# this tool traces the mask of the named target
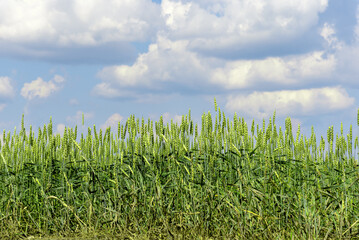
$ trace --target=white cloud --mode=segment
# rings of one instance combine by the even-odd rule
[[[206,1],[202,0],[198,1],[180,1],[162,0],[162,17],[164,18],[167,28],[165,31],[171,40],[189,39],[191,48],[204,51],[218,49],[239,49],[255,44],[259,44],[286,41],[302,34],[316,24],[318,19],[318,14],[324,11],[328,4],[328,0],[300,0],[288,1],[274,0],[270,1],[266,0],[246,0]]]
[[[325,23],[320,33],[320,34],[326,41],[328,45],[334,49],[339,50],[343,48],[344,44],[343,42],[339,41],[337,37],[335,36],[336,34],[336,32],[334,28],[334,25],[332,24]]]
[[[310,83],[314,80],[324,82],[331,78],[336,68],[337,61],[334,55],[319,51],[311,52],[306,54],[281,57],[270,57],[259,60],[248,60],[228,61],[202,56],[188,50],[189,40],[172,41],[162,36],[158,36],[157,43],[149,45],[149,51],[139,56],[133,65],[124,65],[105,67],[98,73],[98,77],[102,80],[102,83],[96,85],[93,91],[96,95],[109,98],[122,97],[130,97],[139,98],[140,96],[134,89],[139,88],[150,90],[161,90],[164,94],[170,89],[165,89],[167,85],[173,83],[195,91],[201,91],[206,87],[210,87],[214,88],[218,86],[224,90],[253,88],[258,84],[265,82],[270,83],[275,83],[277,87],[283,88],[283,85],[293,87],[298,86],[302,86],[306,83]]]
[[[108,127],[112,127],[111,128],[113,132],[115,128],[117,131],[118,123],[119,122],[121,122],[121,125],[125,123],[122,122],[123,118],[124,117],[120,115],[120,114],[116,113],[112,115],[104,122],[106,123],[102,124],[100,128],[104,130],[108,128]]]
[[[49,1],[44,0],[32,1],[20,0],[18,1],[3,1],[0,5],[0,39],[7,41],[22,43],[25,42],[47,42],[52,44],[61,45],[77,44],[82,45],[97,45],[105,42],[118,41],[142,41],[147,40],[154,34],[160,23],[160,6],[147,0],[136,0],[128,1],[108,0],[105,5],[101,0],[87,0],[63,1],[59,0]]]
[[[224,67],[217,68],[213,70],[210,78],[212,83],[220,85],[227,89],[242,88],[246,88],[254,86],[261,82],[265,82],[276,83],[288,86],[303,83],[304,80],[323,79],[330,77],[331,73],[335,70],[336,62],[334,55],[329,55],[327,58],[323,57],[324,52],[313,52],[308,54],[285,57],[271,57],[261,60],[250,60],[228,61]]]
[[[30,83],[25,83],[23,88],[21,90],[21,95],[25,98],[29,100],[31,100],[36,97],[42,98],[46,98],[50,96],[50,94],[59,90],[63,87],[62,85],[65,81],[65,80],[62,76],[56,75],[55,75],[53,79],[48,82],[43,81],[43,79],[39,77],[35,80]]]
[[[8,77],[0,77],[0,98],[9,98],[13,97],[15,93],[14,94],[14,89],[11,83],[11,79]]]
[[[354,104],[354,98],[349,97],[348,93],[342,87],[338,86],[336,87],[327,87],[314,89],[294,90],[288,90],[269,92],[253,92],[252,94],[239,96],[229,96],[225,107],[231,111],[240,111],[260,119],[262,118],[266,118],[272,114],[276,108],[277,115],[284,115],[288,114],[295,115],[306,115],[324,113],[340,110],[350,107]]]
[[[44,57],[54,54],[54,47],[95,46],[113,42],[152,41],[157,34],[162,34],[172,41],[181,40],[189,40],[189,47],[196,51],[206,52],[247,48],[251,46],[289,41],[293,41],[317,23],[319,13],[323,12],[328,4],[328,0],[295,0],[291,1],[273,0],[223,0],[200,0],[196,1],[182,0],[163,0],[160,5],[148,0],[138,0],[128,1],[108,0],[105,5],[99,0],[93,0],[85,1],[81,0],[67,1],[55,0],[51,1],[39,0],[35,2],[23,0],[17,1],[4,1],[0,6],[0,39],[11,46],[16,53],[21,52],[31,56]],[[29,48],[29,43],[35,44],[36,48]]]
[[[186,50],[188,41],[172,41],[163,37],[159,36],[156,43],[150,45],[147,53],[141,54],[133,65],[124,65],[105,67],[98,73],[98,77],[103,81],[94,88],[93,92],[98,95],[106,97],[116,97],[132,95],[137,95],[130,89],[139,88],[145,88],[155,90],[164,90],[164,83],[178,83],[184,86],[191,86],[198,85],[202,82],[204,84],[206,72],[210,68],[206,65],[212,65],[213,58],[205,60],[197,56],[197,54]]]

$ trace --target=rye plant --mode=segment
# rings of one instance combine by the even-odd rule
[[[26,238],[32,236],[89,236],[140,238],[163,238],[186,239],[215,238],[250,239],[348,239],[359,235],[359,206],[358,135],[353,142],[352,125],[347,136],[343,135],[343,125],[334,137],[334,126],[328,127],[327,136],[321,137],[318,146],[313,127],[310,138],[302,136],[299,125],[295,137],[292,131],[291,118],[286,119],[285,128],[277,127],[275,121],[275,111],[267,126],[264,120],[261,126],[252,121],[250,126],[236,113],[231,123],[214,100],[216,115],[214,126],[210,112],[202,116],[201,134],[198,134],[198,125],[192,122],[190,109],[187,116],[182,116],[181,124],[168,123],[165,127],[162,116],[157,122],[136,119],[133,114],[123,125],[118,121],[117,134],[109,128],[105,130],[88,127],[86,136],[79,136],[77,126],[73,129],[66,127],[62,136],[53,133],[52,119],[35,133],[31,126],[26,134],[23,115],[19,131],[15,128],[13,134],[4,132],[0,144],[0,238],[9,239]],[[359,127],[359,108],[357,123]]]

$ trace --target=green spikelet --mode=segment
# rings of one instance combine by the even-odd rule
[[[160,130],[163,131],[163,117],[161,114],[160,121]]]
[[[264,138],[265,136],[265,140],[264,143],[265,141],[265,145],[270,138],[271,131],[270,126],[271,125],[268,125],[266,130],[265,134]]]
[[[111,133],[111,126],[108,126],[107,130],[106,128],[106,132],[104,138],[106,138],[106,141],[109,145],[111,142],[111,137],[110,139]]]
[[[216,98],[214,96],[214,100],[215,110],[217,113],[217,107]]]
[[[219,107],[218,112],[219,125],[221,122],[221,111]]]
[[[135,136],[140,133],[140,129],[139,118],[137,118],[136,123],[135,127],[136,126],[135,130],[136,128],[135,135]]]
[[[254,136],[255,128],[255,123],[254,119],[253,119],[251,127],[251,132],[253,137]]]
[[[263,119],[263,122],[262,126],[263,134],[266,129],[265,123],[265,119]]]
[[[53,129],[52,116],[50,117],[50,121],[48,125],[48,135],[49,137],[53,135]]]
[[[153,121],[151,121],[151,123],[150,127],[151,125],[150,130],[150,137],[152,145],[153,145],[154,141],[153,126]]]
[[[180,130],[182,133],[185,132],[185,120],[184,115],[182,115],[180,127]]]
[[[236,132],[238,128],[238,124],[237,121],[238,121],[236,112],[235,112],[233,120],[234,125],[234,129]]]
[[[122,135],[121,137],[124,141],[127,131],[128,125],[128,121],[126,121],[124,129],[121,133]]]
[[[84,126],[84,113],[82,113],[82,126]]]
[[[67,159],[68,155],[67,148],[68,136],[67,131],[67,127],[65,127],[64,132],[63,140],[62,145],[62,147],[64,151],[64,158]]]
[[[287,133],[288,135],[289,133],[289,123],[288,118],[286,118],[285,123],[285,130]]]
[[[99,140],[96,128],[95,124],[94,123],[93,130],[96,142],[97,141]]]
[[[229,119],[227,119],[227,124],[226,122],[227,127],[227,131],[230,132],[231,130],[231,122],[230,124]]]
[[[206,117],[206,124],[207,136],[210,136],[211,130],[212,125],[211,120],[210,112],[208,110],[208,113]]]
[[[352,150],[353,152],[352,145],[352,137],[353,139],[352,130],[352,125],[350,125],[350,131],[348,135],[347,136],[348,146],[348,150],[350,154],[350,159],[352,156]]]
[[[118,125],[118,130],[117,128],[118,132],[118,136],[117,139],[119,139],[121,135],[121,125],[119,120]]]
[[[198,136],[198,126],[196,122],[195,129],[195,137],[197,140]]]
[[[121,126],[121,130],[119,131],[121,131],[121,135],[120,135],[122,140],[123,138],[124,140],[124,126]]]
[[[193,135],[193,121],[190,121],[190,135]]]
[[[24,114],[22,114],[21,128],[20,132],[25,138],[26,131],[25,133],[24,120]]]
[[[314,128],[312,124],[311,129],[311,139],[310,137],[311,144],[315,144],[313,143],[314,139]]]
[[[144,135],[145,131],[145,128],[144,117],[142,117],[141,124],[141,136]]]
[[[356,150],[357,146],[359,149],[359,145],[358,136],[357,136],[354,141],[354,147]]]
[[[42,140],[42,134],[41,129],[39,126],[38,133],[38,138],[37,141],[39,145],[40,143],[41,138]]]
[[[75,127],[75,132],[74,135],[75,133],[74,138],[76,141],[77,137],[77,124]]]
[[[215,122],[215,133],[219,132],[218,131],[218,121],[216,117]]]
[[[261,129],[257,134],[257,146],[260,147],[262,146],[262,141],[263,138],[262,134],[263,136],[262,131]]]
[[[205,120],[206,122],[205,118],[205,114],[204,112],[201,118],[202,118],[201,135],[205,134],[204,133],[205,125]]]
[[[276,113],[276,109],[273,114],[273,126],[275,123]]]
[[[285,132],[286,132],[285,136],[286,146],[288,143],[288,146],[291,145],[292,139],[292,128],[291,121],[290,117],[287,117],[285,121],[285,129],[286,127]]]
[[[276,124],[274,124],[273,127],[273,135],[276,139],[278,137],[277,128]]]
[[[47,131],[46,124],[44,124],[43,130],[43,134],[44,140],[46,143],[48,138],[47,137]]]
[[[98,140],[99,139],[101,146],[103,142],[101,141],[103,140],[102,137],[102,129],[100,129],[99,134]]]
[[[298,124],[298,127],[296,139],[296,143],[298,143],[300,136],[300,124]]]
[[[188,115],[188,119],[190,123],[191,121],[191,109],[189,109]]]
[[[280,139],[280,140],[282,143],[283,145],[283,140],[282,142],[283,138],[283,134],[281,126],[279,127],[279,131],[278,135]]]
[[[88,133],[87,137],[91,137],[91,129],[92,128],[88,127]]]

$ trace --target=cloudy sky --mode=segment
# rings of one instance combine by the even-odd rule
[[[354,136],[359,133],[356,123],[359,95],[359,0],[353,0],[189,0],[107,0],[105,5],[102,0],[43,0],[33,1],[20,0],[0,2],[0,130],[13,131],[15,126],[20,127],[22,113],[25,115],[25,127],[32,125],[35,129],[48,123],[51,115],[55,132],[63,133],[64,126],[81,126],[82,113],[85,117],[85,128],[95,125],[105,129],[107,125],[116,126],[118,121],[124,123],[132,114],[141,119],[158,121],[162,114],[165,123],[181,121],[181,117],[191,109],[192,119],[201,126],[201,114],[210,112],[215,116],[213,100],[216,96],[218,106],[232,121],[235,112],[246,120],[249,126],[253,119],[261,125],[264,117],[267,123],[276,109],[276,124],[283,127],[285,118],[291,116],[294,132],[300,123],[302,133],[309,137],[313,125],[317,135],[325,135],[329,126],[334,125],[334,130],[337,134],[343,121],[345,136],[352,123]]]

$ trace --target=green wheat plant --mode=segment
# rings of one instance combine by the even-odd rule
[[[359,202],[358,135],[353,142],[352,125],[346,137],[341,124],[340,134],[335,134],[333,126],[329,127],[325,137],[319,137],[319,146],[313,127],[310,138],[301,135],[300,125],[294,137],[290,118],[285,119],[285,128],[277,127],[274,113],[267,126],[264,120],[262,126],[252,121],[250,126],[236,114],[231,122],[220,109],[214,99],[215,111],[219,114],[213,118],[210,112],[202,115],[201,134],[191,119],[191,110],[182,119],[181,124],[170,123],[164,125],[162,115],[158,122],[136,119],[133,114],[123,125],[118,121],[117,134],[109,127],[105,130],[88,127],[86,136],[78,134],[78,129],[65,127],[63,135],[53,133],[52,120],[37,130],[37,137],[32,127],[26,132],[23,115],[19,131],[15,128],[13,133],[3,131],[0,145],[0,239],[16,239],[47,236],[92,236],[115,236],[130,239],[219,239],[349,239],[359,236]],[[359,127],[359,109],[356,123]]]

